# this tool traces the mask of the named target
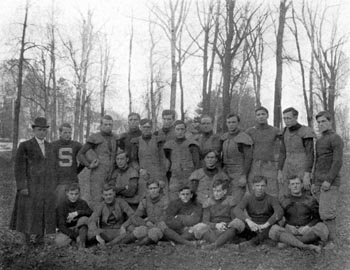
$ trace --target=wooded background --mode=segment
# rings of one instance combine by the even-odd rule
[[[50,122],[49,140],[58,139],[58,126],[64,122],[70,122],[74,127],[73,139],[84,142],[86,136],[97,129],[100,116],[109,113],[117,120],[115,126],[117,133],[126,129],[126,117],[128,112],[137,111],[144,117],[152,118],[154,130],[159,126],[161,110],[170,108],[178,110],[178,118],[187,120],[194,115],[210,115],[214,120],[214,130],[220,132],[225,130],[225,116],[232,111],[241,115],[242,129],[254,125],[254,108],[263,104],[261,95],[270,96],[273,101],[270,117],[276,127],[282,127],[281,115],[283,97],[296,97],[288,101],[289,106],[302,107],[301,114],[305,114],[306,124],[315,128],[314,115],[321,110],[328,110],[334,118],[334,127],[343,138],[347,148],[349,140],[349,106],[344,100],[349,73],[349,57],[344,49],[348,44],[348,35],[345,29],[339,29],[338,16],[342,6],[324,1],[282,1],[187,0],[142,1],[142,16],[133,10],[135,3],[130,4],[130,12],[122,19],[128,21],[127,29],[120,33],[122,39],[127,41],[128,46],[118,46],[110,19],[101,23],[101,18],[96,18],[96,7],[75,9],[77,16],[68,20],[62,15],[67,7],[53,0],[42,6],[36,1],[22,1],[16,8],[16,17],[2,27],[11,33],[4,42],[7,51],[0,64],[0,138],[12,140],[14,154],[19,140],[29,138],[31,121],[38,116],[45,116]],[[128,104],[126,111],[112,105],[111,99]],[[264,82],[268,78],[274,78],[274,88],[268,88]],[[145,63],[139,66],[140,42]],[[123,56],[124,61],[117,57],[118,49]],[[135,84],[141,73],[144,79]],[[113,22],[118,22],[117,12]],[[194,92],[200,99],[193,98]],[[292,93],[285,93],[292,88]],[[121,71],[127,75],[121,76]]]

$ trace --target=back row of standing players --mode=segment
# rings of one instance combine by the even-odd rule
[[[312,190],[318,199],[320,206],[319,214],[330,231],[330,241],[335,239],[336,204],[340,182],[339,173],[342,163],[342,140],[332,129],[330,114],[326,112],[319,113],[316,118],[321,136],[316,142],[316,136],[312,129],[298,123],[298,112],[293,108],[288,108],[282,112],[286,128],[282,131],[267,124],[269,114],[265,107],[256,108],[256,125],[244,131],[239,128],[240,118],[235,114],[229,114],[226,119],[228,132],[221,135],[213,134],[213,120],[208,116],[203,116],[200,121],[200,132],[196,134],[186,132],[186,124],[179,120],[175,121],[175,111],[167,110],[162,112],[163,126],[159,131],[152,133],[152,121],[148,119],[141,119],[137,113],[131,113],[128,117],[129,131],[120,135],[112,134],[113,120],[110,116],[104,116],[101,120],[100,132],[93,134],[87,138],[86,143],[82,146],[77,142],[71,141],[71,125],[63,124],[60,128],[60,140],[52,143],[55,160],[55,176],[57,180],[56,192],[59,204],[65,199],[67,187],[73,182],[78,182],[78,162],[90,169],[89,190],[83,195],[93,209],[100,203],[104,184],[108,183],[114,186],[117,197],[123,198],[134,210],[146,194],[147,184],[155,180],[159,182],[165,197],[170,201],[177,199],[179,193],[184,186],[190,186],[192,191],[196,192],[198,201],[205,208],[210,202],[215,179],[224,179],[228,184],[227,193],[233,197],[235,206],[242,200],[245,193],[252,192],[253,179],[260,176],[267,180],[267,194],[281,198],[289,193],[289,180],[299,178],[302,182],[305,190]],[[275,155],[278,148],[279,154]]]

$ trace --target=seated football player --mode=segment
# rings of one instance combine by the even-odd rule
[[[277,225],[272,226],[270,233],[272,239],[299,248],[313,250],[317,252],[321,251],[321,247],[312,244],[320,240],[324,242],[328,239],[328,230],[326,225],[322,223],[319,214],[317,200],[303,190],[303,184],[301,179],[296,176],[288,178],[290,194],[281,197],[280,202],[284,211],[285,223],[284,227]]]
[[[109,183],[115,187],[116,197],[124,199],[133,209],[136,209],[139,202],[144,195],[145,191],[145,185],[139,185],[139,176],[138,172],[134,167],[129,165],[129,158],[127,153],[123,151],[118,151],[116,158],[116,163],[117,167],[112,173]]]
[[[131,208],[126,201],[120,198],[116,198],[116,194],[114,190],[114,186],[108,184],[104,184],[102,190],[102,194],[103,202],[99,203],[96,207],[94,211],[89,220],[89,228],[88,235],[89,239],[95,238],[100,245],[102,246],[120,236],[126,233],[127,226],[126,225],[126,216],[129,218],[133,216],[134,212]]]
[[[212,185],[215,179],[221,178],[229,180],[228,176],[220,169],[218,164],[219,154],[216,150],[211,150],[207,149],[203,154],[203,167],[194,171],[189,178],[191,182],[192,189],[197,193],[197,199],[203,206],[205,208],[212,195]]]
[[[197,224],[190,228],[190,232],[193,232],[196,238],[204,240],[209,243],[203,245],[201,249],[208,250],[213,250],[223,245],[228,242],[234,237],[235,229],[231,227],[231,223],[235,217],[233,211],[235,204],[235,200],[232,196],[228,196],[229,182],[225,179],[217,179],[213,182],[212,189],[212,197],[208,203],[207,207],[203,209],[203,215],[202,222]]]
[[[59,231],[56,235],[55,242],[60,247],[69,245],[73,241],[77,241],[79,248],[85,248],[86,244],[88,227],[88,219],[91,215],[92,211],[84,200],[80,199],[80,186],[76,183],[72,183],[66,187],[66,199],[60,202],[56,209],[57,221],[57,226]]]
[[[139,245],[146,245],[156,243],[163,238],[163,233],[166,226],[164,220],[165,222],[165,213],[168,203],[166,196],[160,192],[160,184],[157,180],[152,180],[147,183],[147,196],[141,200],[137,209],[134,215],[130,220],[132,224],[136,227],[133,231],[132,235],[134,239],[128,239],[130,243],[133,240],[137,240]]]
[[[242,233],[253,245],[258,245],[269,239],[270,242],[269,234],[271,226],[278,222],[283,216],[283,211],[278,201],[278,199],[266,193],[267,179],[263,176],[255,176],[253,180],[252,190],[252,194],[246,194],[234,210],[234,213],[237,218],[232,222],[232,225],[235,230],[235,233]]]
[[[196,224],[200,222],[202,215],[202,206],[196,201],[196,197],[195,195],[189,186],[185,186],[180,189],[179,194],[179,198],[170,202],[168,207],[166,211],[166,218],[165,222],[167,226],[164,230],[164,234],[167,239],[173,241],[177,243],[182,244],[189,246],[196,246],[195,242],[191,242],[190,240],[195,240],[194,234],[189,232],[189,228]]]

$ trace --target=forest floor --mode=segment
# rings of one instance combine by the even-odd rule
[[[211,269],[270,270],[280,269],[287,270],[350,270],[350,264],[350,163],[350,155],[345,155],[342,173],[342,184],[340,190],[340,198],[338,204],[338,226],[339,242],[337,250],[322,250],[321,255],[289,247],[281,249],[277,247],[266,246],[250,247],[240,250],[236,250],[233,245],[227,245],[216,251],[208,251],[176,245],[172,245],[168,242],[162,242],[158,245],[153,246],[137,247],[136,245],[120,246],[104,249],[94,246],[81,251],[74,247],[64,248],[58,248],[53,245],[53,236],[47,236],[44,246],[33,248],[29,250],[24,250],[19,243],[19,237],[15,232],[7,230],[14,202],[15,188],[12,165],[8,159],[8,155],[0,154],[0,269],[45,269],[54,270],[63,269],[67,270],[72,269],[140,269],[145,270],[164,269],[168,270],[175,269],[198,269],[207,270]]]

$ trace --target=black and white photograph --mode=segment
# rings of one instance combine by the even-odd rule
[[[0,270],[96,270],[186,270],[350,270],[350,0],[25,0],[1,0],[0,5]]]

